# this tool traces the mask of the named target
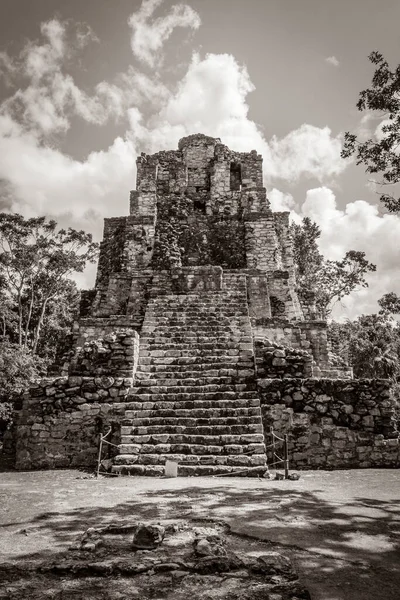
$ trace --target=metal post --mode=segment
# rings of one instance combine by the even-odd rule
[[[270,430],[272,441],[272,449],[273,463],[275,460],[275,438],[273,430],[273,428],[271,425]]]
[[[103,443],[103,437],[101,433],[100,432],[99,448],[98,459],[97,463],[96,478],[98,478],[101,464],[102,449]]]
[[[284,475],[285,479],[288,479],[289,475],[289,468],[288,449],[288,437],[286,433],[284,436]]]

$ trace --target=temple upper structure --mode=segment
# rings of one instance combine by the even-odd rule
[[[130,215],[105,219],[104,238],[101,246],[95,290],[83,295],[81,320],[75,328],[79,343],[99,334],[99,330],[109,331],[117,325],[141,329],[149,296],[174,292],[183,275],[191,272],[193,289],[217,284],[207,280],[205,267],[220,267],[224,275],[240,271],[246,278],[248,308],[255,339],[267,337],[273,341],[312,351],[316,363],[322,370],[328,367],[326,324],[315,320],[312,306],[301,306],[297,295],[291,238],[289,232],[289,212],[272,212],[263,183],[262,158],[255,150],[248,152],[233,152],[217,138],[196,134],[181,139],[177,150],[159,152],[152,155],[142,154],[137,160],[137,189],[130,194]],[[228,279],[221,274],[220,286],[228,286]],[[202,273],[201,281],[192,277],[196,270]]]

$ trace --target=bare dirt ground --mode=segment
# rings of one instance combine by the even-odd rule
[[[329,472],[303,472],[299,481],[273,481],[261,479],[229,478],[187,478],[167,479],[145,478],[101,478],[97,480],[79,471],[7,472],[0,474],[0,563],[19,566],[47,561],[57,564],[80,534],[89,527],[104,527],[110,524],[183,520],[188,523],[205,519],[226,523],[237,539],[265,546],[266,551],[276,550],[289,557],[300,575],[300,581],[309,591],[313,600],[397,600],[400,596],[400,470],[354,470]],[[136,597],[130,588],[130,597],[121,591],[120,598]],[[97,579],[92,586],[102,585]]]

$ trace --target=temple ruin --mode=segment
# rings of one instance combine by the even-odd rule
[[[198,134],[181,139],[177,150],[141,155],[137,160],[137,185],[130,197],[130,215],[105,219],[95,289],[82,293],[81,314],[73,329],[71,347],[58,366],[60,372],[35,384],[25,396],[16,421],[16,466],[21,469],[94,465],[96,459],[98,434],[110,425],[116,450],[110,454],[114,473],[162,475],[167,458],[178,462],[180,475],[234,473],[249,467],[263,467],[268,463],[269,429],[288,434],[291,465],[307,468],[398,465],[399,445],[389,381],[351,380],[351,368],[332,363],[327,340],[327,323],[317,319],[311,293],[307,306],[297,296],[288,212],[272,212],[263,184],[262,157],[255,151],[246,154],[232,151],[218,139]]]

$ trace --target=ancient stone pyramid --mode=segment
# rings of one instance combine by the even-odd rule
[[[280,389],[287,390],[283,380],[293,378],[296,391],[305,377],[348,376],[344,369],[335,374],[328,360],[326,323],[317,319],[312,301],[300,303],[297,295],[288,212],[272,212],[263,186],[262,157],[255,151],[245,153],[233,152],[218,139],[199,134],[180,139],[178,150],[141,155],[137,161],[137,189],[130,194],[130,215],[105,219],[95,289],[82,293],[80,319],[74,324],[72,346],[53,372],[62,375],[35,384],[26,396],[17,420],[17,468],[81,466],[95,465],[99,435],[110,427],[113,446],[107,446],[114,471],[127,474],[163,474],[167,459],[178,462],[180,475],[234,473],[250,467],[266,467],[265,441],[276,403],[286,415]],[[299,402],[300,390],[293,401],[290,390],[282,393],[289,403]],[[266,409],[261,415],[260,392]]]

